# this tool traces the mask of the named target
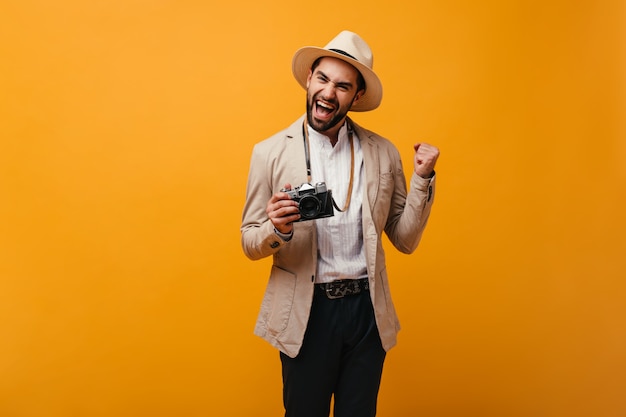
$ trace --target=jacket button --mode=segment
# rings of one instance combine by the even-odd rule
[[[279,242],[275,241],[271,243],[270,246],[273,249],[277,248],[280,245]]]

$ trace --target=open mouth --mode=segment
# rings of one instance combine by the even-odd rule
[[[316,100],[315,105],[316,112],[319,118],[328,118],[334,112],[335,108],[335,106],[329,103],[325,102],[321,100]]]

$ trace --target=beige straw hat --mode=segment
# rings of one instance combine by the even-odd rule
[[[373,71],[373,55],[371,49],[363,39],[353,32],[347,31],[342,31],[323,48],[309,46],[301,48],[295,52],[292,62],[292,71],[299,84],[306,89],[307,78],[312,65],[319,57],[332,57],[340,59],[354,66],[363,76],[366,86],[365,94],[352,106],[351,110],[359,112],[373,110],[379,106],[382,99],[382,85],[378,77]]]

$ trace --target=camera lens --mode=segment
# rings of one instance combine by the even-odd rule
[[[300,213],[303,218],[314,218],[320,213],[321,203],[317,197],[313,196],[305,196],[300,199],[299,206]]]

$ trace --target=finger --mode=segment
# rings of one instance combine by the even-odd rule
[[[280,200],[273,204],[269,204],[266,211],[269,217],[273,219],[295,214],[299,213],[298,207],[296,202],[292,200]]]
[[[423,159],[436,160],[438,156],[439,152],[437,148],[427,145],[421,145],[417,151],[416,152],[416,157]]]
[[[293,222],[297,221],[301,217],[298,211],[289,214],[285,214],[280,212],[275,212],[270,216],[270,220],[275,227],[285,233],[289,233],[289,228]]]

